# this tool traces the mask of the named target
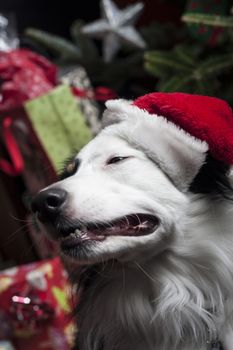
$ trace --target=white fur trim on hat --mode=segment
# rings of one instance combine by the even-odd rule
[[[126,140],[135,147],[142,150],[145,154],[157,164],[171,180],[180,191],[186,191],[194,178],[203,164],[205,160],[208,149],[207,143],[199,140],[184,131],[173,123],[168,121],[164,117],[151,114],[133,105],[131,101],[121,100],[111,100],[106,103],[107,110],[104,113],[103,120],[104,132],[116,135]]]

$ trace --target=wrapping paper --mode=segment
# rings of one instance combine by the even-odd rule
[[[69,87],[65,85],[61,85],[48,93],[38,98],[26,102],[25,107],[29,119],[39,139],[57,172],[58,172],[62,169],[64,160],[69,157],[75,151],[79,151],[85,144],[89,142],[92,137],[91,131],[86,124],[85,119]]]
[[[45,58],[31,51],[24,49],[17,49],[6,52],[0,52],[0,75],[1,79],[0,92],[0,111],[6,111],[21,106],[23,102],[41,95],[52,89],[56,84],[57,67],[54,65]]]
[[[0,273],[0,310],[6,313],[11,320],[14,327],[14,332],[12,342],[18,350],[43,350],[53,350],[51,349],[68,350],[72,347],[74,324],[70,315],[72,304],[68,296],[70,293],[70,286],[67,279],[67,275],[58,257],[53,259],[13,268],[4,271]]]

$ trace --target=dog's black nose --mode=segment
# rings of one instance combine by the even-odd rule
[[[38,218],[43,222],[51,221],[53,219],[59,214],[63,205],[66,201],[67,197],[67,193],[65,190],[58,188],[51,188],[46,190],[39,192],[37,196],[33,199],[31,206],[32,210],[34,213],[38,212]]]

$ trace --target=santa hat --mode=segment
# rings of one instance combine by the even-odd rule
[[[143,150],[149,157],[154,160],[180,190],[186,190],[194,178],[205,161],[207,150],[215,158],[229,164],[233,164],[233,116],[231,108],[225,101],[212,97],[179,93],[151,93],[139,98],[134,101],[118,100],[111,100],[106,103],[107,110],[105,111],[103,121],[104,126],[109,126],[104,132],[115,134],[125,139],[136,147]]]

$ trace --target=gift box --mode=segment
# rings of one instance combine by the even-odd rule
[[[0,168],[10,175],[15,175],[20,174],[25,177],[25,181],[30,193],[35,193],[40,188],[55,180],[58,172],[62,169],[64,160],[71,156],[75,151],[78,152],[92,137],[91,131],[86,124],[84,117],[79,108],[75,98],[68,85],[60,85],[46,94],[25,102],[22,109],[16,109],[6,113],[2,112],[1,129],[2,138],[9,154],[11,159],[11,164],[5,160],[0,160]],[[33,181],[31,172],[36,175]],[[38,187],[36,181],[38,182]]]
[[[4,271],[0,273],[0,310],[5,313],[10,320],[13,326],[13,335],[11,340],[16,349],[28,350],[31,349],[37,350],[41,349],[46,350],[69,350],[72,345],[74,328],[74,324],[70,314],[72,306],[70,295],[70,286],[67,278],[67,274],[62,265],[58,257],[53,259],[13,268]]]
[[[29,192],[35,192],[49,182],[54,180],[56,175],[54,169],[50,169],[51,168],[49,161],[36,136],[36,132],[32,129],[29,119],[23,106],[24,102],[47,93],[55,87],[57,83],[57,68],[45,58],[29,50],[15,49],[16,50],[0,51],[0,76],[1,80],[0,89],[0,127],[1,145],[2,153],[6,153],[6,159],[0,158],[0,169],[7,174],[11,176],[23,175],[27,187]],[[44,174],[43,167],[49,169]],[[33,174],[37,176],[31,176],[33,170]]]
[[[29,50],[23,49],[14,49],[16,50],[5,51],[0,51],[0,73],[1,81],[0,92],[1,96],[0,105],[0,111],[8,111],[11,109],[20,107],[25,101],[39,96],[51,90],[57,83],[57,69],[55,65],[42,56],[35,53]]]
[[[83,115],[69,87],[65,85],[61,85],[48,93],[35,99],[29,101],[25,103],[25,107],[29,119],[39,139],[57,173],[62,169],[64,160],[71,156],[75,151],[78,152],[85,144],[89,142],[92,136],[90,130],[87,126]]]
[[[88,126],[89,126],[93,135],[95,135],[99,132],[101,128],[100,113],[99,107],[95,98],[94,91],[89,78],[85,69],[81,66],[70,67],[59,69],[59,81],[64,84],[66,84],[73,88],[74,88],[80,92],[79,96],[76,96],[77,101],[84,116]]]
[[[18,49],[0,53],[0,76],[1,80],[0,91],[0,108],[1,138],[9,159],[0,159],[0,169],[10,176],[23,175],[29,193],[35,193],[41,188],[55,180],[64,160],[90,140],[92,136],[91,130],[86,123],[86,119],[79,106],[78,100],[73,94],[69,86],[65,85],[58,86],[56,66],[43,57],[29,50]]]

